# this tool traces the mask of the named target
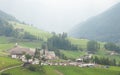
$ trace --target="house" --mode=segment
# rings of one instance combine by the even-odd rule
[[[118,53],[114,51],[107,51],[109,55],[118,55]]]
[[[93,63],[89,63],[85,64],[80,64],[79,67],[94,67],[96,65]]]
[[[45,57],[45,58],[49,60],[57,58],[56,57],[55,52],[54,51],[42,50],[40,51],[40,55]]]
[[[40,61],[38,61],[40,60],[35,58],[33,62],[31,63],[34,64],[39,64]]]
[[[93,55],[92,54],[88,54],[83,56],[80,58],[87,59],[91,59]]]
[[[83,62],[83,59],[82,58],[78,58],[77,60],[76,58],[76,62]]]
[[[28,55],[34,56],[34,51],[32,51],[28,48],[24,48],[19,46],[16,46],[10,50],[9,51],[11,58],[20,59],[24,62],[28,62],[27,61],[25,57],[25,54],[30,54]],[[32,59],[27,60],[30,62],[32,62]]]

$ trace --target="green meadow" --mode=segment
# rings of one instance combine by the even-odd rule
[[[4,57],[0,56],[0,70],[4,68],[5,68],[16,65],[22,64],[23,63],[18,60],[13,59],[9,57],[5,57],[4,55]]]
[[[12,23],[15,29],[17,28],[21,28],[24,29],[25,32],[29,32],[30,34],[35,36],[39,39],[43,39],[44,41],[48,41],[46,40],[52,36],[49,32],[44,31],[32,26],[18,23],[14,22],[9,22]]]
[[[59,66],[54,68],[58,69],[57,70],[61,72],[65,75],[119,75],[120,73],[120,67],[118,72],[118,70],[112,70],[101,68],[87,68],[73,67],[74,66],[63,67]]]
[[[82,48],[86,50],[87,42],[90,40],[84,39],[78,39],[70,37],[70,38],[67,39],[73,44],[76,45],[80,48]]]
[[[67,58],[75,59],[80,57],[81,56],[85,55],[86,54],[85,51],[72,51],[64,50],[60,50],[60,52],[64,54]]]
[[[44,66],[44,70],[46,71],[42,72],[37,72],[29,71],[28,69],[22,68],[22,67],[9,70],[6,71],[6,72],[11,74],[14,75],[120,75],[120,67],[112,67],[107,69],[103,68],[83,68],[71,66]]]

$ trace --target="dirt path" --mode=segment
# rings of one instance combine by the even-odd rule
[[[21,67],[23,64],[19,65],[10,67],[0,70],[0,73],[5,71],[11,69],[19,67]]]
[[[64,74],[57,70],[54,71],[59,75],[64,75]]]

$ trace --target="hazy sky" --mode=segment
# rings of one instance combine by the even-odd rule
[[[2,10],[14,16],[18,19],[22,21],[24,21],[30,24],[33,24],[41,29],[48,31],[63,32],[63,31],[66,32],[68,31],[77,24],[78,24],[83,21],[104,11],[109,8],[113,5],[119,2],[119,0],[0,0],[0,10]]]

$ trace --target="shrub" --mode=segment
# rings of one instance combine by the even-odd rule
[[[44,68],[42,67],[44,66],[36,65],[30,65],[28,68],[28,70],[36,72],[45,72]]]
[[[31,71],[37,71],[37,66],[33,65],[31,65],[27,68]]]
[[[12,74],[4,72],[2,73],[0,74],[2,75],[12,75]]]

